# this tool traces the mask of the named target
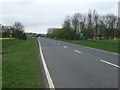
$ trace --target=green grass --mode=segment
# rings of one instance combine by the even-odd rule
[[[0,54],[0,86],[0,90],[2,87],[2,54]],[[0,40],[0,53],[2,52],[2,40]]]
[[[67,42],[76,44],[90,47],[104,50],[112,52],[120,53],[120,40],[65,40],[61,39],[57,39],[55,40],[59,40]]]
[[[40,65],[39,58],[38,53],[39,55],[39,51],[37,41],[36,39],[21,40],[17,39],[10,39],[8,40],[3,40],[2,45],[3,51],[2,66],[2,87],[5,88],[42,88],[43,86],[43,80]]]

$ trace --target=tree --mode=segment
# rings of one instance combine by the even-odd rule
[[[64,21],[63,28],[62,26],[63,30],[63,33],[64,37],[62,38],[71,40],[75,39],[75,37],[76,33],[74,31],[72,27],[72,21],[70,16],[67,16]]]
[[[75,33],[77,34],[78,31],[79,33],[80,27],[80,20],[79,22],[80,14],[79,13],[75,13],[72,18],[72,26]]]
[[[93,15],[95,27],[95,36],[94,34],[95,38],[96,40],[98,36],[98,24],[99,16],[95,10],[94,9]]]
[[[97,11],[93,10],[95,11],[89,10],[87,14],[83,14],[77,13],[73,14],[73,16],[67,16],[64,21],[63,25],[61,29],[54,29],[53,31],[49,30],[48,29],[48,34],[52,34],[49,36],[65,39],[76,40],[80,39],[79,34],[82,32],[84,34],[84,38],[87,39],[91,38],[92,39],[111,39],[116,38],[114,37],[120,38],[120,18],[116,18],[118,17],[113,14],[109,14],[105,15],[102,16],[97,13]]]
[[[86,33],[86,35],[85,33],[86,39],[91,38],[93,38],[94,34],[93,32],[94,30],[93,23],[94,25],[94,20],[92,10],[89,10],[89,11],[87,15],[87,21],[85,22],[87,22],[86,26],[88,27],[84,30],[87,30],[83,32]]]
[[[111,14],[107,14],[105,17],[105,26],[106,24],[105,36],[106,38],[110,38],[113,39],[115,35],[114,36],[115,31],[114,33],[116,26],[115,25],[117,18],[115,15]]]
[[[118,17],[116,23],[116,28],[117,26],[116,33],[116,37],[120,38],[120,17]]]
[[[53,38],[52,34],[53,30],[53,28],[48,28],[47,33],[47,37]]]
[[[12,29],[13,35],[13,37],[25,40],[27,39],[27,37],[24,31],[24,26],[19,22],[15,22],[15,24],[14,24]]]

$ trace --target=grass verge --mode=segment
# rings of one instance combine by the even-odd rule
[[[5,88],[42,88],[43,86],[43,82],[41,70],[40,66],[39,57],[39,52],[37,40],[35,39],[22,40],[18,39],[11,39],[7,40],[3,40],[2,45],[3,50],[2,63],[2,87]]]
[[[0,89],[2,89],[2,53],[1,55],[2,51],[2,40],[0,40]]]
[[[90,47],[104,50],[112,52],[120,53],[120,40],[70,40],[58,39],[54,39],[57,40],[63,41],[67,42],[80,45],[86,46]]]

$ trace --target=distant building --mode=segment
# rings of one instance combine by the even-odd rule
[[[118,3],[118,17],[120,17],[120,0]]]

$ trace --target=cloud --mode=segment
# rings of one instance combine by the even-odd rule
[[[62,26],[62,24],[64,20],[67,15],[73,15],[73,14],[78,12],[83,13],[87,13],[89,9],[95,9],[97,10],[99,14],[103,14],[112,13],[117,14],[117,4],[118,0],[82,0],[83,1],[79,0],[29,0],[0,0],[0,6],[2,5],[2,7],[0,7],[1,10],[0,13],[0,19],[2,16],[2,20],[0,20],[0,23],[3,23],[9,25],[13,25],[15,21],[20,21],[26,27],[26,31],[38,32],[42,32],[45,33],[47,29],[47,28],[54,27],[58,27]]]
[[[7,2],[11,2],[14,3],[12,2],[16,3],[25,2],[23,3],[27,2],[31,3],[29,2],[34,3],[43,3],[41,4],[46,3],[69,3],[67,2],[71,3],[78,2],[76,3],[83,2],[89,3],[92,2],[118,2],[120,0],[0,0],[1,3]]]

